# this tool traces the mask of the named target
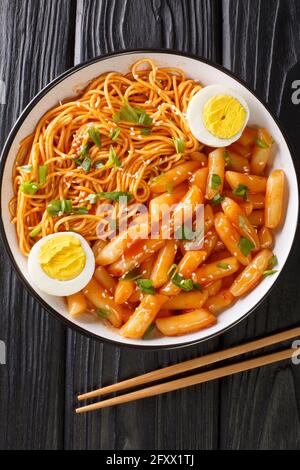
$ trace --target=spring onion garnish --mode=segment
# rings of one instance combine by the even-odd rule
[[[54,216],[58,216],[58,215],[61,211],[61,200],[51,200],[47,205],[47,211],[49,215]]]
[[[100,308],[96,310],[96,313],[98,317],[103,318],[107,318],[110,312],[109,311],[105,309],[100,309]]]
[[[183,139],[181,138],[175,138],[173,139],[177,155],[178,154],[184,153],[185,149],[185,144]]]
[[[132,199],[133,195],[129,192],[121,191],[116,191],[114,192],[100,192],[96,194],[101,198],[110,199],[118,202],[121,197],[127,198],[128,201]]]
[[[64,200],[51,200],[47,205],[47,211],[49,215],[53,216],[57,216],[61,213],[67,212],[67,213],[71,212],[72,208],[72,200],[68,200],[62,199]]]
[[[85,215],[89,213],[88,208],[84,206],[79,206],[81,207],[75,207],[72,212],[77,215]]]
[[[213,174],[211,178],[211,184],[210,184],[212,189],[218,189],[218,188],[221,184],[222,182],[221,177],[217,174]]]
[[[32,165],[24,165],[20,167],[20,171],[25,172],[23,173],[28,173],[32,172]]]
[[[40,165],[38,168],[38,174],[39,184],[45,184],[47,179],[47,165]]]
[[[39,187],[37,183],[25,181],[21,183],[20,188],[20,189],[24,194],[33,195],[38,191]]]
[[[275,273],[279,271],[272,268],[278,264],[278,260],[276,255],[273,255],[270,259],[268,265],[269,270],[268,268],[263,274],[265,278],[266,277]]]
[[[270,269],[271,270],[267,270],[263,272],[263,276],[265,277],[275,274],[277,271],[278,273],[278,270]]]
[[[87,158],[90,158],[89,155],[90,144],[88,143],[84,145],[80,153],[80,157],[78,158],[73,158],[73,160],[78,166],[82,166],[83,161]]]
[[[196,235],[192,229],[188,227],[187,227],[183,224],[177,229],[176,230],[174,236],[175,234],[175,239],[181,240],[188,241],[194,240]]]
[[[111,130],[109,135],[112,141],[115,141],[118,137],[121,131],[121,129],[117,127],[118,128],[114,128]]]
[[[85,157],[81,164],[82,169],[87,173],[90,171],[92,161],[90,157],[88,156],[86,157]]]
[[[121,166],[121,162],[118,157],[112,145],[110,147],[108,159],[105,165],[105,168],[109,168],[113,166],[115,167],[119,167]]]
[[[225,150],[223,155],[225,162],[225,163],[227,167],[231,166],[232,162],[232,159],[229,152]]]
[[[132,107],[128,102],[129,101],[123,100],[123,107],[117,112],[113,114],[113,121],[117,123],[121,121],[130,122],[148,127],[152,124],[152,119],[144,110],[137,108]]]
[[[225,270],[229,268],[229,264],[227,263],[222,262],[218,263],[217,267],[219,267],[221,269],[225,269]]]
[[[178,266],[178,265],[174,263],[174,264],[171,265],[167,273],[168,277],[171,278],[172,278],[175,273],[177,272]]]
[[[81,158],[72,158],[72,159],[76,164],[76,165],[80,166],[83,160],[83,158],[79,157]]]
[[[144,279],[138,278],[140,279],[136,279],[136,283],[139,289],[144,293],[153,295],[155,294],[155,290],[153,286],[153,281],[149,279]]]
[[[197,290],[201,291],[202,289],[200,285],[200,284],[194,282],[191,278],[187,279],[186,279],[181,275],[176,273],[176,272],[172,275],[171,279],[172,283],[178,287],[187,292],[194,290]]]
[[[115,201],[119,201],[121,197],[122,198],[126,198],[128,202],[129,201],[133,198],[132,194],[128,192],[118,191],[114,191],[116,192],[101,192],[97,193],[89,194],[86,199],[88,201],[92,204],[96,203],[98,198],[103,199],[110,199]]]
[[[278,264],[278,260],[276,255],[273,255],[270,259],[269,264],[268,262],[268,267],[271,268],[272,268]]]
[[[141,128],[140,130],[140,134],[143,136],[147,136],[151,134],[151,128]]]
[[[142,277],[142,274],[137,271],[139,270],[135,269],[126,274],[121,278],[124,280],[131,280],[133,281],[138,279]]]
[[[215,206],[216,205],[220,204],[224,199],[223,195],[217,194],[210,200],[211,204]]]
[[[233,195],[240,197],[242,197],[245,201],[247,200],[248,188],[246,185],[240,184],[232,191]]]
[[[239,242],[238,245],[243,255],[247,257],[249,254],[255,247],[253,243],[251,241],[244,237],[241,237]]]
[[[87,157],[88,157],[89,154],[90,144],[88,143],[84,145],[80,153],[80,155],[82,158],[83,159]]]
[[[63,213],[71,213],[72,211],[72,200],[70,199],[63,199],[61,200],[60,201],[61,205],[60,205],[62,214]]]
[[[145,332],[143,336],[143,339],[145,339],[149,338],[153,331],[155,327],[155,324],[153,323],[151,323]]]
[[[95,145],[96,145],[100,150],[102,146],[101,141],[101,136],[98,128],[92,126],[88,128],[88,133]]]
[[[269,146],[264,140],[257,137],[254,139],[256,146],[257,146],[264,149],[269,148]]]
[[[39,224],[33,228],[29,233],[29,235],[32,239],[33,238],[39,234],[39,233],[42,229],[42,224]]]

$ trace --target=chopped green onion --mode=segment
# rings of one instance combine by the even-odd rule
[[[109,135],[112,141],[115,141],[118,137],[121,131],[121,129],[117,127],[118,128],[115,128],[111,130]]]
[[[177,155],[178,154],[184,153],[185,149],[185,144],[183,139],[179,138],[175,138],[173,139]]]
[[[135,269],[131,271],[124,275],[121,279],[126,280],[131,280],[133,281],[138,279],[142,277],[142,274],[137,271],[139,270]]]
[[[98,128],[97,128],[93,126],[91,127],[89,127],[88,132],[89,135],[96,146],[97,146],[100,150],[102,146],[101,141],[101,136]]]
[[[145,339],[149,338],[155,327],[155,324],[153,323],[152,322],[146,330],[143,336],[143,339]]]
[[[39,233],[42,229],[42,224],[39,224],[33,228],[29,233],[29,235],[32,239],[33,238],[39,234]]]
[[[211,184],[210,184],[212,189],[218,189],[218,188],[221,184],[222,182],[221,177],[217,174],[213,174],[211,178]]]
[[[72,160],[79,166],[80,166],[83,160],[82,156],[81,158],[73,158]]]
[[[152,123],[152,118],[149,116],[147,114],[144,110],[137,108],[132,107],[126,100],[124,100],[124,104],[122,108],[117,112],[113,114],[113,121],[117,123],[121,121],[132,122],[136,124],[138,124],[146,126],[150,126]]]
[[[20,170],[25,173],[29,173],[32,172],[32,165],[24,165],[20,167]]]
[[[249,254],[255,247],[253,243],[251,241],[244,237],[241,237],[239,242],[238,245],[243,255],[247,257]]]
[[[94,163],[94,168],[99,169],[104,167],[104,164],[100,161]]]
[[[153,286],[153,281],[149,279],[136,279],[136,283],[139,289],[144,293],[153,295],[155,294],[155,290]]]
[[[73,208],[74,215],[75,214],[80,215],[84,215],[89,213],[88,208],[84,206],[79,206],[81,207],[77,207]]]
[[[44,184],[46,183],[47,175],[47,165],[40,165],[38,168],[38,176],[39,182],[40,184]]]
[[[270,259],[269,264],[268,262],[268,267],[271,268],[272,268],[278,264],[278,260],[276,255],[273,255]]]
[[[61,211],[61,200],[51,200],[47,205],[47,211],[49,215],[54,216],[58,216],[58,215]]]
[[[142,136],[146,136],[150,135],[151,132],[151,128],[142,128],[140,129],[140,133]]]
[[[181,275],[176,273],[176,272],[172,275],[171,280],[173,284],[179,287],[183,290],[187,292],[194,290],[202,290],[200,284],[196,283],[194,283],[192,279],[186,279]]]
[[[178,268],[178,265],[174,263],[174,264],[171,265],[167,273],[168,277],[171,278],[172,278],[172,277],[176,272]]]
[[[217,194],[210,200],[211,204],[215,206],[216,205],[220,204],[224,199],[224,198],[221,194]]]
[[[53,216],[57,216],[61,213],[71,213],[72,211],[72,200],[68,199],[64,199],[60,200],[51,200],[47,205],[47,211],[49,215]]]
[[[264,149],[269,148],[269,146],[264,140],[257,137],[254,139],[256,146],[257,146]]]
[[[151,126],[152,122],[152,118],[151,117],[147,115],[145,111],[139,111],[138,109],[139,117],[138,124],[145,126]]]
[[[193,290],[201,291],[202,293],[202,289],[203,290],[201,285],[199,283],[193,282]]]
[[[127,199],[129,202],[132,198],[133,197],[131,193],[130,192],[120,191],[116,191],[112,192],[100,192],[96,194],[101,198],[112,199],[110,200],[119,201],[120,197],[124,198],[128,198]]]
[[[179,229],[177,229],[174,235],[175,235],[175,239],[179,240],[190,241],[195,239],[195,234],[193,230],[183,224]]]
[[[225,162],[226,166],[229,167],[232,165],[232,159],[229,152],[225,150],[223,155]]]
[[[85,157],[85,158],[81,164],[82,169],[87,173],[90,171],[92,161],[90,157]]]
[[[100,308],[96,310],[96,313],[98,317],[102,318],[106,318],[108,317],[110,313],[109,311],[105,309],[100,309]]]
[[[61,212],[64,213],[71,213],[72,211],[72,200],[70,199],[63,199],[59,202],[61,202]]]
[[[121,163],[112,145],[110,147],[108,159],[105,165],[106,168],[109,168],[113,166],[116,167],[120,167],[121,165]]]
[[[33,195],[38,191],[39,187],[37,183],[25,181],[20,185],[20,190],[24,193],[29,195]]]
[[[267,270],[263,272],[263,276],[265,277],[275,274],[277,271],[278,273],[278,270],[270,269],[271,270]]]
[[[247,186],[243,184],[240,184],[232,191],[233,195],[240,197],[242,197],[245,201],[247,200],[248,188]]]
[[[222,269],[227,269],[229,268],[229,264],[227,263],[221,262],[216,266]]]
[[[120,201],[120,198],[126,198],[128,202],[129,201],[133,198],[132,194],[128,192],[120,191],[117,191],[113,192],[102,192],[90,194],[88,196],[86,199],[87,200],[92,204],[95,204],[98,198],[102,198],[109,199],[116,201]]]
[[[83,159],[89,156],[89,154],[90,144],[88,143],[84,145],[80,153],[80,155],[82,158]]]

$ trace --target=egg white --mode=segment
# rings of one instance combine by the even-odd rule
[[[62,232],[57,233],[46,236],[39,240],[32,248],[29,254],[28,263],[28,270],[30,278],[37,288],[50,295],[57,296],[67,296],[78,292],[86,286],[92,277],[95,269],[95,258],[92,250],[86,240],[80,235],[76,233]],[[79,240],[86,256],[86,263],[81,273],[75,278],[68,280],[57,280],[50,277],[43,270],[39,262],[39,252],[42,245],[50,239],[55,237],[59,237],[67,234]]]
[[[224,147],[229,145],[238,140],[247,124],[250,115],[249,108],[243,97],[229,87],[225,87],[221,85],[210,85],[203,88],[194,95],[189,103],[187,110],[187,118],[188,124],[193,135],[202,143],[208,146],[215,147]],[[231,96],[237,100],[238,100],[245,110],[246,114],[246,118],[243,126],[239,132],[232,137],[227,139],[215,137],[205,126],[202,115],[203,115],[203,108],[210,98],[220,94]]]

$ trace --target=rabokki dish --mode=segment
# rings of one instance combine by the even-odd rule
[[[103,74],[91,81],[81,95],[60,103],[41,118],[34,131],[20,143],[13,171],[14,196],[10,203],[11,221],[15,224],[19,248],[28,261],[28,271],[33,284],[47,294],[64,297],[71,317],[85,315],[117,329],[123,337],[135,339],[149,338],[154,334],[177,336],[207,328],[218,322],[218,316],[277,270],[276,245],[276,230],[284,221],[285,174],[281,168],[270,169],[276,144],[266,128],[248,125],[250,111],[246,101],[235,89],[217,84],[205,86],[177,68],[158,68],[153,60],[145,59],[136,62],[127,74],[112,72]],[[188,234],[185,225],[175,230],[175,220],[183,211],[189,205],[190,222],[194,228],[198,205],[203,207],[203,232]],[[162,224],[156,237],[151,237],[150,228],[153,221],[159,225],[167,208],[171,208],[167,226]],[[118,218],[125,204],[126,228],[122,228]],[[201,235],[202,243],[195,247],[195,239]],[[147,210],[144,214],[138,209],[142,206]]]

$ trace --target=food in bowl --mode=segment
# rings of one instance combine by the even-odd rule
[[[9,205],[21,252],[29,258],[29,272],[34,283],[42,290],[53,295],[65,296],[70,315],[77,316],[87,313],[120,329],[120,334],[131,339],[148,338],[154,326],[165,336],[182,335],[209,327],[216,323],[218,314],[250,291],[267,276],[275,273],[276,257],[273,252],[274,230],[283,222],[284,170],[267,171],[275,143],[266,128],[247,126],[249,111],[246,101],[231,88],[215,89],[214,94],[205,95],[205,88],[176,68],[157,68],[153,60],[145,59],[135,63],[126,76],[116,72],[105,73],[91,82],[81,96],[61,103],[42,117],[33,134],[22,140],[16,159],[13,177],[15,196]],[[162,223],[162,209],[174,206],[167,224],[161,224],[156,237],[148,236],[153,222]],[[175,231],[175,215],[181,214],[186,205],[190,206],[189,232],[183,224]],[[194,231],[198,206],[204,207],[203,233]],[[126,229],[120,221],[120,212],[125,212]],[[196,98],[203,92],[200,102],[198,114]],[[137,206],[147,208],[147,213],[137,210]],[[205,129],[197,128],[197,118]],[[53,234],[62,240],[51,241]],[[72,290],[66,290],[67,283],[72,284]],[[92,251],[85,250],[84,241]]]

